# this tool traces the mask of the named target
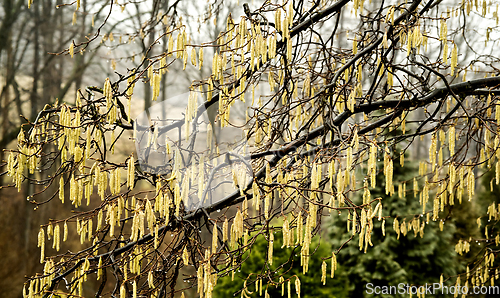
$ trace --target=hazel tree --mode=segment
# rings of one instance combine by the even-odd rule
[[[261,270],[247,277],[238,295],[248,297],[256,286],[266,294],[269,287],[286,287],[288,292],[300,296],[300,275],[288,276],[281,265],[273,264],[273,251],[286,247],[301,257],[302,274],[307,274],[309,261],[315,250],[310,241],[325,228],[323,219],[347,212],[351,238],[323,258],[321,285],[334,275],[338,252],[348,245],[356,245],[361,253],[378,244],[370,239],[374,228],[406,238],[410,229],[423,236],[426,225],[435,220],[446,229],[445,222],[453,219],[453,206],[475,198],[477,179],[486,171],[496,172],[491,185],[500,183],[499,142],[500,111],[498,66],[499,60],[494,51],[498,32],[498,3],[494,1],[440,1],[430,0],[396,1],[330,0],[302,1],[282,0],[243,4],[242,15],[229,14],[217,39],[191,45],[190,35],[176,6],[183,4],[179,0],[138,28],[135,38],[144,38],[152,29],[159,33],[158,40],[167,40],[166,51],[154,41],[142,58],[129,63],[127,71],[76,92],[75,104],[63,103],[44,107],[34,122],[24,124],[17,138],[17,148],[8,152],[7,173],[18,190],[28,183],[37,185],[36,192],[28,197],[36,208],[49,204],[73,204],[75,213],[69,218],[51,219],[40,227],[38,239],[44,271],[25,282],[25,296],[63,294],[82,297],[84,284],[96,279],[99,285],[92,295],[118,297],[163,297],[195,292],[201,297],[210,297],[219,277],[236,274],[259,236],[268,241],[267,261]],[[494,201],[477,221],[485,238],[465,238],[453,244],[458,254],[466,254],[472,245],[483,244],[473,263],[460,275],[442,277],[458,285],[490,285],[498,278],[498,265],[495,258],[500,240],[497,228],[499,206]],[[159,117],[155,106],[134,120],[134,87],[150,88],[153,104],[159,95],[161,79],[175,61],[188,71],[203,67],[211,67],[211,75],[192,82],[183,101],[186,105],[181,118]],[[410,196],[421,204],[420,212],[392,215],[384,211],[384,198],[370,196],[370,190],[376,187],[377,176],[385,177],[385,195]],[[423,142],[428,148],[417,175],[408,181],[393,181],[394,162],[404,165],[404,154]],[[212,0],[200,20],[204,24],[220,21],[214,18],[226,3]],[[63,54],[72,56],[96,41],[97,37],[82,43],[72,43]],[[64,242],[70,237],[78,237],[83,245],[81,251],[64,251]],[[239,129],[242,138],[224,140],[231,129]],[[355,192],[363,195],[362,205],[349,200]],[[282,247],[273,246],[275,232],[282,237]],[[116,146],[129,152],[115,155]],[[404,148],[396,155],[391,147]],[[202,236],[201,230],[211,233],[210,237]],[[110,15],[116,1],[109,4]]]

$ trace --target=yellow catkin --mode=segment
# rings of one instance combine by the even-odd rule
[[[199,59],[199,66],[198,64],[200,71],[203,64],[203,48],[201,47],[199,51],[199,55],[198,53]]]
[[[64,202],[65,195],[64,192],[64,180],[62,176],[60,177],[59,190],[59,199],[60,199],[63,204]]]
[[[126,298],[127,295],[125,285],[123,282],[122,285],[120,287],[120,298]]]
[[[155,287],[154,284],[153,272],[151,271],[149,271],[148,274],[147,281],[148,279],[148,284],[150,288],[154,288]]]
[[[38,234],[38,247],[42,248],[41,249],[40,263],[43,263],[44,259],[45,247],[45,235],[44,230],[45,229],[41,228]]]
[[[337,268],[337,261],[336,256],[334,252],[332,252],[331,265],[331,276],[329,277],[333,278],[334,277],[334,273]]]
[[[54,234],[53,239],[54,237],[53,248],[55,248],[57,252],[60,248],[60,228],[59,224],[57,224],[54,229]]]
[[[326,270],[327,265],[325,261],[323,261],[322,264],[321,268],[322,272],[321,282],[322,282],[324,286],[326,283]]]
[[[275,23],[276,29],[277,31],[281,31],[282,30],[281,25],[282,25],[281,16],[281,11],[282,11],[281,9],[277,9],[275,12]]]
[[[385,190],[388,195],[393,193],[393,162],[391,157],[390,156],[390,151],[388,147],[386,147],[384,157],[384,172],[386,179]]]
[[[160,91],[160,87],[161,79],[160,74],[156,73],[154,73],[151,79],[151,84],[153,88],[152,99],[152,101],[156,101],[159,95]],[[150,69],[152,69],[151,67]]]
[[[197,63],[196,50],[193,46],[192,48],[191,53],[191,63],[193,66],[197,66]]]
[[[455,69],[457,65],[458,57],[458,51],[457,46],[455,43],[451,54],[451,61],[450,68],[451,74],[453,77]]]
[[[447,34],[447,25],[446,20],[442,19],[441,21],[440,32],[440,40],[446,42]]]
[[[184,248],[182,255],[182,259],[185,267],[186,266],[189,264],[189,256],[187,251],[187,247],[184,247]]]
[[[109,78],[106,78],[104,85],[103,91],[104,95],[106,98],[107,107],[109,108],[111,103],[112,97],[112,89],[111,84]]]
[[[300,294],[301,292],[300,290],[301,284],[298,276],[297,275],[295,282],[296,293],[299,298],[300,298]]]
[[[184,47],[183,46],[183,36],[182,32],[179,32],[177,36],[176,45],[176,58],[181,58],[183,51]]]
[[[473,198],[474,194],[475,185],[475,181],[474,172],[472,168],[469,168],[469,170],[467,176],[467,187],[469,199],[469,201]]]
[[[233,222],[232,229],[232,235],[234,235],[234,237],[232,237],[231,241],[235,241],[239,239],[243,236],[243,226],[244,228],[243,218],[242,214],[240,210],[238,210]]]
[[[370,177],[371,185],[371,186],[373,189],[376,185],[376,166],[377,152],[377,148],[375,144],[372,144],[370,148],[370,153],[368,161],[368,173]]]
[[[214,255],[217,251],[218,243],[218,233],[217,224],[214,223],[212,234],[212,252]]]
[[[135,175],[135,171],[134,158],[132,155],[129,159],[127,166],[127,186],[129,189],[133,189],[134,185]]]
[[[223,224],[222,232],[223,236],[222,241],[225,242],[228,240],[228,219],[226,218]]]
[[[282,232],[283,240],[283,244],[281,248],[288,247],[290,246],[290,234],[289,223],[287,218],[286,217],[283,223]]]
[[[435,169],[436,163],[436,159],[437,141],[437,136],[435,132],[431,137],[431,143],[429,149],[429,158],[432,169],[433,170]]]
[[[186,49],[184,49],[182,54],[183,60],[183,70],[185,70],[187,65],[188,58],[188,54]]]
[[[66,241],[67,239],[68,233],[68,229],[67,222],[64,223],[63,237],[63,241]]]
[[[400,229],[399,221],[396,217],[393,222],[393,228],[394,230],[397,234],[397,239],[399,239],[400,234],[401,230]]]
[[[100,257],[99,260],[98,265],[97,280],[100,280],[102,278],[103,274],[103,266],[102,257]]]
[[[389,87],[389,88],[393,86],[393,72],[392,67],[388,67],[387,72],[387,83]]]
[[[274,233],[271,231],[269,235],[268,252],[268,262],[270,266],[273,264],[273,247],[274,237]]]
[[[496,105],[495,110],[495,118],[497,125],[500,125],[500,105]]]
[[[446,64],[448,63],[448,45],[445,40],[443,51],[443,63]]]
[[[449,149],[450,155],[454,155],[455,151],[455,127],[453,126],[449,129],[448,133],[449,139]]]
[[[204,289],[203,291],[204,281],[204,277],[203,275],[204,271],[204,267],[200,265],[198,268],[197,273],[198,286],[197,291],[200,295],[200,297],[203,297]]]

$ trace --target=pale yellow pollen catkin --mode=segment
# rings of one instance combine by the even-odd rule
[[[212,236],[212,252],[214,255],[217,251],[218,243],[218,231],[217,224],[214,223],[213,227]]]
[[[456,139],[455,132],[455,128],[454,126],[450,127],[450,128],[448,132],[449,140],[449,149],[450,155],[454,155],[455,153],[455,137]]]
[[[199,68],[201,71],[201,68],[203,64],[203,47],[200,47],[199,54],[198,53],[199,59]]]
[[[298,296],[300,298],[300,292],[301,294],[300,288],[301,284],[298,276],[297,275],[295,282],[296,293]]]
[[[187,247],[184,247],[184,248],[182,255],[182,259],[185,267],[186,266],[189,264],[189,256],[187,251]]]
[[[44,259],[45,247],[45,233],[43,228],[40,228],[38,235],[38,247],[42,248],[41,249],[40,263],[43,263]]]
[[[446,43],[444,43],[443,54],[443,63],[446,64],[448,63],[448,45],[445,40],[444,42]]]
[[[53,248],[55,248],[58,252],[60,248],[60,227],[58,223],[54,228],[54,234],[53,239],[54,237],[53,244]]]
[[[326,270],[327,265],[325,261],[323,261],[322,264],[321,268],[322,272],[322,274],[321,281],[324,286],[326,283]]]
[[[133,189],[134,185],[135,176],[135,172],[134,157],[132,156],[130,156],[127,166],[127,186],[129,189]]]
[[[60,177],[59,190],[59,199],[60,199],[63,204],[64,202],[65,195],[64,192],[64,180],[62,176]]]
[[[268,252],[268,262],[270,266],[273,264],[273,249],[274,237],[274,233],[271,231],[269,235]]]
[[[451,74],[453,77],[455,70],[455,69],[457,65],[458,55],[458,51],[457,46],[455,43],[451,54],[451,63],[450,68]]]

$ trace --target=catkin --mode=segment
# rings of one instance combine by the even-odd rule
[[[473,198],[475,186],[475,181],[474,172],[472,168],[473,167],[470,167],[467,176],[468,180],[467,183],[467,187],[469,199],[469,201]]]
[[[431,144],[429,148],[429,157],[432,170],[434,170],[436,165],[436,158],[437,142],[437,138],[436,133],[433,133],[431,137]]]
[[[189,256],[187,251],[187,247],[184,247],[182,255],[182,259],[185,267],[186,266],[189,264]]]
[[[289,224],[289,222],[287,218],[284,219],[282,230],[283,240],[283,244],[281,248],[288,247],[290,247],[291,243],[290,234],[291,234]]]
[[[455,151],[455,127],[453,126],[449,129],[448,133],[449,139],[449,151],[451,156],[454,155]]]
[[[447,34],[447,25],[446,20],[442,19],[441,21],[440,34],[440,39],[441,41],[446,42]]]
[[[156,101],[159,95],[160,91],[160,87],[161,79],[160,74],[156,73],[155,72],[152,76],[151,80],[151,84],[153,88],[152,101]],[[151,66],[150,69],[152,69]]]
[[[276,29],[279,33],[282,30],[281,25],[282,25],[281,16],[281,9],[277,9],[275,12],[275,23]]]
[[[193,66],[197,66],[197,63],[196,50],[193,46],[192,48],[191,53],[191,63]]]
[[[393,162],[390,156],[390,152],[388,147],[386,147],[384,157],[384,173],[386,178],[385,189],[387,195],[391,194],[392,196],[393,190]]]
[[[455,69],[457,65],[457,61],[458,51],[457,46],[455,43],[451,54],[451,63],[450,68],[451,74],[453,77]]]
[[[393,222],[393,228],[394,230],[397,234],[397,239],[399,239],[400,234],[401,230],[400,228],[399,221],[396,217]]]
[[[298,276],[297,275],[295,282],[296,293],[298,296],[300,298],[300,288],[301,284]]]
[[[234,221],[232,227],[232,235],[234,235],[235,241],[239,239],[243,236],[243,226],[244,226],[243,222],[243,218],[242,214],[240,210],[239,209],[234,219]]]
[[[103,92],[106,99],[107,106],[108,110],[111,106],[112,96],[112,89],[111,84],[109,78],[106,78],[104,85]]]
[[[444,42],[446,43],[444,43],[443,54],[443,63],[446,64],[448,63],[448,45],[445,40]]]
[[[11,151],[8,156],[7,165],[7,175],[11,177],[14,177],[15,171],[14,165],[15,163],[15,158],[13,153]]]
[[[183,50],[183,36],[182,32],[179,32],[177,36],[176,47],[176,58],[180,58],[182,56]]]
[[[45,236],[44,229],[42,228],[40,228],[40,230],[38,234],[38,247],[42,248],[41,249],[40,263],[43,263],[44,259],[45,241]]]
[[[133,189],[134,185],[135,176],[135,172],[134,157],[132,156],[130,156],[127,166],[127,186],[129,189]]]
[[[55,250],[58,251],[59,251],[60,247],[60,227],[58,223],[54,228],[53,244],[53,248],[57,249]]]
[[[186,49],[185,48],[182,52],[183,64],[183,70],[185,70],[187,65],[188,58],[188,54]]]
[[[324,286],[326,283],[326,268],[327,266],[325,261],[323,261],[322,264],[321,268],[322,272],[321,282],[322,282]]]
[[[214,255],[217,251],[218,243],[218,230],[217,225],[215,222],[213,226],[212,237],[212,252]]]
[[[376,162],[377,152],[377,148],[375,144],[372,144],[370,148],[370,153],[368,161],[368,172],[370,176],[371,186],[373,189],[376,185]]]
[[[64,202],[65,195],[64,192],[64,180],[62,176],[60,177],[59,190],[59,199],[60,199],[63,204]]]
[[[268,252],[268,262],[270,266],[273,264],[273,250],[274,234],[271,230],[269,235]]]
[[[334,252],[332,252],[331,265],[331,276],[329,277],[333,278],[334,277],[334,273],[337,268],[337,261],[336,256]]]

